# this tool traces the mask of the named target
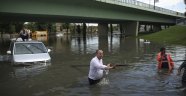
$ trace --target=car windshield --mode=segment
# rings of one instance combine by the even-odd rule
[[[44,44],[40,43],[16,43],[14,49],[14,54],[31,54],[46,53],[47,52],[45,46],[44,48]]]

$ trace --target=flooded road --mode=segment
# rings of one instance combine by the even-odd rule
[[[186,59],[186,46],[176,45],[161,44],[157,44],[152,42],[148,43],[144,43],[144,40],[130,37],[124,38],[120,38],[120,36],[115,35],[111,37],[99,39],[97,35],[91,35],[86,38],[79,36],[66,36],[58,37],[40,38],[39,40],[43,41],[47,47],[52,49],[50,55],[52,59],[51,64],[46,65],[24,66],[12,66],[10,62],[6,61],[7,60],[6,51],[9,47],[9,40],[0,39],[0,96],[125,96],[184,96],[186,93],[186,89],[184,86],[182,89],[181,76],[176,76],[177,72],[177,69],[182,62],[175,62],[175,66],[174,70],[170,74],[166,69],[159,73],[157,73],[156,55],[158,52],[160,47],[165,46],[167,50],[171,54],[174,61]],[[91,58],[95,56],[95,50],[99,48],[104,50],[104,56],[103,60],[104,64],[110,63],[119,64],[126,64],[126,66],[119,66],[114,69],[110,70],[108,74],[104,76],[104,79],[97,85],[93,86],[89,86],[87,78],[88,73],[89,69],[89,63]]]

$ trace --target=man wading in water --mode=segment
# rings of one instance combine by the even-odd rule
[[[104,70],[108,70],[114,68],[114,67],[110,65],[112,64],[103,65],[103,60],[102,62],[103,55],[103,51],[101,50],[96,50],[96,56],[93,58],[92,59],[90,62],[90,67],[88,77],[89,84],[92,85],[97,84],[103,77],[103,72]]]

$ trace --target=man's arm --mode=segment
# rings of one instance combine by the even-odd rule
[[[110,70],[108,69],[113,69],[115,67],[110,65],[112,64],[107,64],[107,67],[104,69]]]

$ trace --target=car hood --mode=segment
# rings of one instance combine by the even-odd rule
[[[17,55],[13,55],[13,58],[14,62],[32,62],[45,61],[52,59],[51,58],[48,53],[42,53],[40,54],[25,54]]]

